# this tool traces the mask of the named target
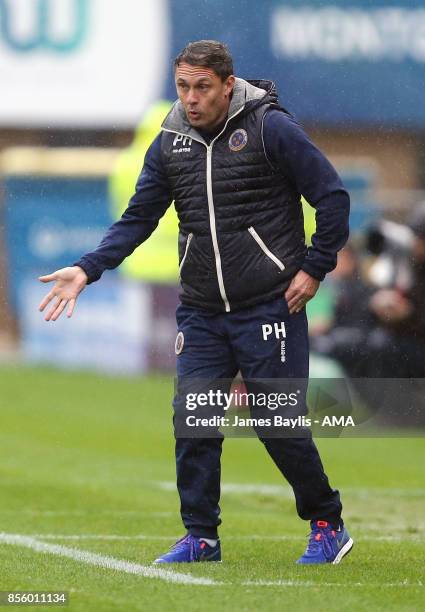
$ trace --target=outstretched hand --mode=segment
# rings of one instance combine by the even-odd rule
[[[43,299],[39,306],[39,310],[43,312],[47,305],[53,300],[55,300],[52,306],[45,316],[45,321],[56,321],[68,305],[67,318],[71,317],[78,297],[87,284],[88,278],[83,269],[77,266],[61,268],[54,273],[39,277],[39,280],[44,283],[56,281],[49,293]]]
[[[320,285],[320,281],[312,277],[302,270],[299,270],[292,280],[285,294],[289,309],[289,313],[293,314],[302,310],[308,301],[314,297]]]

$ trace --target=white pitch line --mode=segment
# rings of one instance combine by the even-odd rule
[[[230,493],[244,494],[248,495],[253,494],[259,494],[283,497],[290,499],[295,498],[291,489],[285,486],[273,485],[250,484],[228,483],[221,483],[221,492],[225,494]],[[163,481],[157,483],[158,488],[165,491],[175,492],[177,490],[175,482],[169,481]]]
[[[60,545],[43,542],[29,536],[14,534],[0,533],[0,543],[24,547],[40,553],[46,553],[68,558],[86,564],[130,574],[142,576],[146,578],[154,578],[163,580],[167,582],[184,584],[214,586],[221,584],[209,578],[195,577],[189,574],[180,573],[155,567],[146,566],[112,557]]]
[[[260,581],[245,581],[241,583],[244,586],[271,586],[294,587],[342,587],[346,588],[357,587],[374,587],[378,588],[383,587],[385,588],[390,587],[404,587],[423,588],[423,582],[411,583],[407,582],[371,583],[347,583],[323,582],[282,580],[272,581],[258,580]]]
[[[79,516],[86,517],[91,515],[100,516],[118,515],[119,516],[131,515],[140,516],[167,517],[175,516],[175,512],[169,511],[154,511],[148,512],[136,509],[132,510],[94,510],[90,511],[54,510],[42,510],[20,509],[15,509],[11,510],[5,509],[0,509],[0,515],[15,515],[20,514],[34,516]]]
[[[425,539],[425,535],[410,534],[406,534],[406,536],[389,536],[381,535],[377,536],[369,535],[355,537],[355,542],[364,541],[368,541],[399,542],[405,541],[412,542],[421,542]],[[261,540],[284,541],[302,541],[306,539],[306,536],[288,535],[268,535],[255,534],[247,536],[235,536],[229,535],[224,539],[245,540]]]
[[[0,543],[28,548],[37,552],[51,554],[69,558],[90,565],[140,576],[159,579],[173,583],[208,586],[221,586],[225,584],[208,578],[199,578],[188,574],[180,573],[153,567],[145,566],[132,562],[122,560],[112,557],[68,547],[46,543],[26,535],[0,533]],[[394,587],[411,587],[416,588],[424,586],[422,582],[410,583],[406,581],[395,583],[344,583],[282,580],[273,581],[259,580],[257,581],[244,581],[239,584],[246,586],[256,586],[303,587],[309,588],[321,586],[330,587],[363,587],[370,586],[379,588]]]
[[[126,535],[102,534],[62,534],[41,533],[37,534],[29,534],[28,537],[40,540],[89,540],[112,541],[138,541],[149,540],[160,541],[162,540],[170,542],[178,540],[180,536],[176,535],[168,536],[138,534],[131,536]]]
[[[222,483],[221,488],[221,493],[234,493],[244,495],[260,494],[286,498],[292,500],[294,496],[291,488],[285,485],[280,485],[248,483],[230,483]],[[345,487],[341,489],[343,494],[351,495],[367,499],[371,497],[375,498],[378,495],[389,497],[416,497],[421,498],[425,496],[425,488],[386,488],[374,487],[370,488],[366,487]],[[161,481],[154,484],[163,491],[176,492],[176,484],[172,481]]]
[[[169,535],[169,536],[150,534],[121,535],[117,534],[64,534],[41,533],[37,534],[25,534],[25,536],[39,540],[72,540],[76,541],[83,540],[116,541],[166,541],[171,542],[178,539],[181,535]],[[267,541],[304,541],[307,536],[295,535],[281,535],[259,534],[254,534],[250,535],[226,535],[224,540],[243,541],[250,541],[254,540]],[[425,539],[423,535],[411,534],[407,534],[404,536],[389,536],[381,535],[377,536],[369,535],[355,537],[356,542],[363,541],[373,541],[392,542],[396,543],[401,542],[421,543]]]

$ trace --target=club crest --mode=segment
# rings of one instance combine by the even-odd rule
[[[177,335],[175,343],[175,354],[178,355],[182,352],[184,345],[184,335],[182,331],[180,331]]]
[[[229,139],[229,146],[230,150],[237,152],[243,149],[246,145],[248,141],[248,135],[245,130],[240,128],[234,131],[231,135]]]

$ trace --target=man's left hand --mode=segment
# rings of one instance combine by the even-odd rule
[[[289,313],[292,314],[296,313],[302,310],[308,301],[313,298],[319,288],[320,282],[302,270],[299,270],[293,279],[285,294],[289,309]]]

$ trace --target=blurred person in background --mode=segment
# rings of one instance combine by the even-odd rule
[[[369,307],[369,301],[373,292],[371,285],[365,281],[357,248],[353,243],[348,243],[338,254],[337,266],[329,276],[334,297],[334,310],[330,328],[312,336],[311,343],[312,350],[321,355],[334,359],[340,363],[348,375],[353,378],[367,376],[369,371],[370,351],[368,345],[369,335],[375,326],[375,321]]]
[[[104,270],[116,267],[152,234],[173,199],[179,219],[179,249],[181,292],[177,313],[178,333],[176,342],[178,389],[174,402],[175,415],[184,411],[184,398],[179,385],[187,378],[217,381],[234,378],[239,369],[245,379],[308,379],[309,350],[305,304],[315,295],[321,281],[336,265],[337,254],[348,238],[349,197],[334,167],[309,139],[291,115],[279,103],[273,81],[246,81],[233,76],[233,61],[226,46],[216,41],[200,41],[187,45],[174,62],[176,88],[179,98],[162,124],[162,130],[150,146],[134,194],[122,218],[109,229],[97,250],[82,257],[75,265],[40,278],[44,282],[56,281],[40,305],[42,311],[53,300],[45,320],[56,320],[66,308],[71,317],[77,297],[86,285],[99,279]],[[343,522],[339,491],[331,488],[309,429],[300,437],[259,437],[280,471],[293,487],[299,516],[311,523],[308,547],[297,563],[307,564],[338,563],[354,546]],[[164,563],[222,560],[217,528],[220,524],[220,462],[223,438],[220,432],[214,437],[176,436],[177,485],[181,503],[181,516],[188,533],[155,562]],[[310,248],[305,243],[301,193],[316,210],[316,228]],[[276,332],[265,338],[264,325]],[[306,410],[304,397],[300,400],[300,409]],[[282,356],[282,332],[285,350]]]
[[[159,225],[148,241],[143,242],[137,249],[122,262],[119,271],[122,276],[130,280],[147,284],[152,308],[152,323],[149,335],[146,339],[146,350],[149,369],[170,371],[175,367],[174,351],[170,350],[175,333],[173,321],[178,289],[179,268],[176,247],[176,240],[178,233],[178,220],[175,207],[170,206],[160,221]],[[152,142],[160,131],[162,122],[172,107],[172,102],[167,100],[158,100],[147,109],[135,130],[134,136],[130,145],[121,151],[117,157],[108,182],[108,187],[113,219],[119,219],[127,207],[146,155]]]
[[[330,328],[313,335],[311,342],[312,350],[321,355],[337,360],[351,378],[424,378],[425,371],[425,202],[415,209],[404,225],[384,220],[373,226],[366,237],[366,244],[377,257],[367,270],[363,268],[361,255],[353,244],[347,244],[338,254],[337,268],[328,276],[335,296],[333,321]]]
[[[160,130],[163,119],[171,109],[172,103],[166,100],[159,100],[148,109],[137,127],[131,144],[118,155],[114,168],[109,178],[109,193],[112,204],[112,212],[113,218],[120,218],[126,209],[145,157],[150,145]],[[162,218],[158,227],[150,240],[144,243],[122,262],[120,272],[126,277],[152,283],[173,284],[178,283],[178,263],[176,255],[175,243],[178,230],[178,220],[174,207],[170,206]]]
[[[406,228],[412,232],[406,259],[409,265],[408,274],[395,275],[393,286],[381,288],[374,292],[369,301],[369,309],[374,318],[375,328],[369,338],[368,346],[370,355],[370,364],[368,372],[369,377],[398,378],[425,378],[425,203],[418,205],[408,219]]]

